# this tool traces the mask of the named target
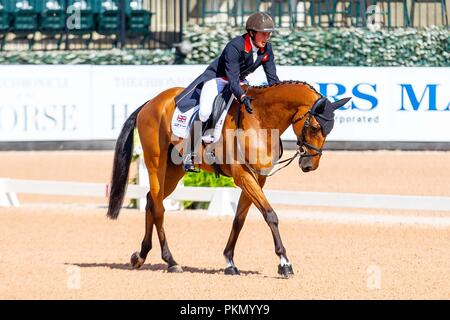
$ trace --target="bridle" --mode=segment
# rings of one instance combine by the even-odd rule
[[[311,109],[305,113],[297,119],[292,122],[292,125],[294,125],[298,122],[299,122],[303,119],[308,115],[303,126],[300,138],[300,141],[297,137],[297,142],[298,150],[300,157],[300,159],[305,158],[310,158],[322,155],[322,149],[314,146],[306,142],[305,135],[306,130],[311,126],[311,117],[313,116],[311,113]],[[307,153],[308,150],[312,150],[316,152],[314,153]]]
[[[304,158],[311,158],[322,155],[322,149],[314,146],[306,142],[305,135],[306,130],[311,126],[311,119],[314,115],[310,112],[319,101],[319,100],[323,98],[318,99],[309,110],[297,119],[292,121],[292,126],[299,122],[303,119],[308,115],[303,126],[300,138],[300,141],[297,137],[297,144],[298,148],[295,154],[291,157],[287,159],[275,162],[274,166],[280,164],[284,164],[283,166],[270,173],[267,174],[259,170],[254,169],[245,159],[242,153],[241,147],[239,141],[237,141],[237,147],[238,151],[244,160],[244,163],[249,170],[254,173],[258,175],[269,177],[273,175],[282,169],[288,166],[295,158],[299,157],[299,161]],[[239,111],[237,119],[238,128],[240,128],[240,124],[241,112]],[[307,150],[312,150],[316,153],[308,153]],[[294,118],[297,113],[296,112],[292,118]]]

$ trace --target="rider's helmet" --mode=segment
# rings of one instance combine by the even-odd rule
[[[256,12],[249,16],[246,22],[246,30],[249,31],[270,32],[276,31],[275,30],[275,25],[273,20],[270,15],[264,12]]]

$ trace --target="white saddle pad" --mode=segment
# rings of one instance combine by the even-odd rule
[[[199,106],[197,106],[183,113],[176,107],[171,123],[171,128],[174,135],[183,139],[189,137],[189,124],[192,117],[199,109]],[[220,116],[213,131],[213,135],[202,136],[202,140],[207,143],[216,143],[220,138],[223,125],[227,114],[233,99],[231,98],[226,107]],[[207,130],[207,132],[211,132],[213,130]]]

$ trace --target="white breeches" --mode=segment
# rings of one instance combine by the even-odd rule
[[[214,78],[204,83],[201,93],[199,107],[199,117],[202,122],[207,121],[210,116],[212,112],[213,104],[214,100],[218,94],[222,92],[224,88],[229,82],[221,78]]]

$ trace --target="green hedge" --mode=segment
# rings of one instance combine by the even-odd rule
[[[0,52],[0,64],[73,64],[116,65],[137,65],[158,64],[162,65],[167,64],[174,64],[175,60],[174,51],[170,50],[127,50],[113,49],[111,50],[103,50],[99,51],[95,50],[77,51],[6,51]]]
[[[235,187],[234,181],[231,177],[227,177],[223,176],[216,177],[215,173],[207,172],[202,170],[198,173],[188,172],[183,178],[183,186],[208,187]],[[208,202],[183,201],[183,209],[207,209],[210,203]]]
[[[433,27],[424,29],[398,29],[375,31],[360,28],[342,29],[330,29],[306,28],[292,31],[288,30],[280,30],[273,35],[271,41],[273,45],[277,65],[339,66],[450,66],[450,28]],[[115,64],[175,64],[174,50],[123,50],[115,49],[106,51],[66,51],[40,52],[36,51],[0,52],[0,64],[98,64],[102,65]],[[185,31],[184,38],[192,43],[192,52],[188,54],[184,62],[188,64],[207,64],[217,57],[229,39],[244,32],[240,28],[206,27],[192,26]]]
[[[450,28],[431,27],[426,29],[398,29],[374,31],[359,28],[343,29],[319,29],[281,30],[272,35],[271,40],[278,65],[338,66],[450,66]],[[185,39],[192,43],[193,51],[187,56],[186,63],[208,63],[217,56],[230,38],[242,33],[242,29],[224,29],[192,27],[185,32]]]

